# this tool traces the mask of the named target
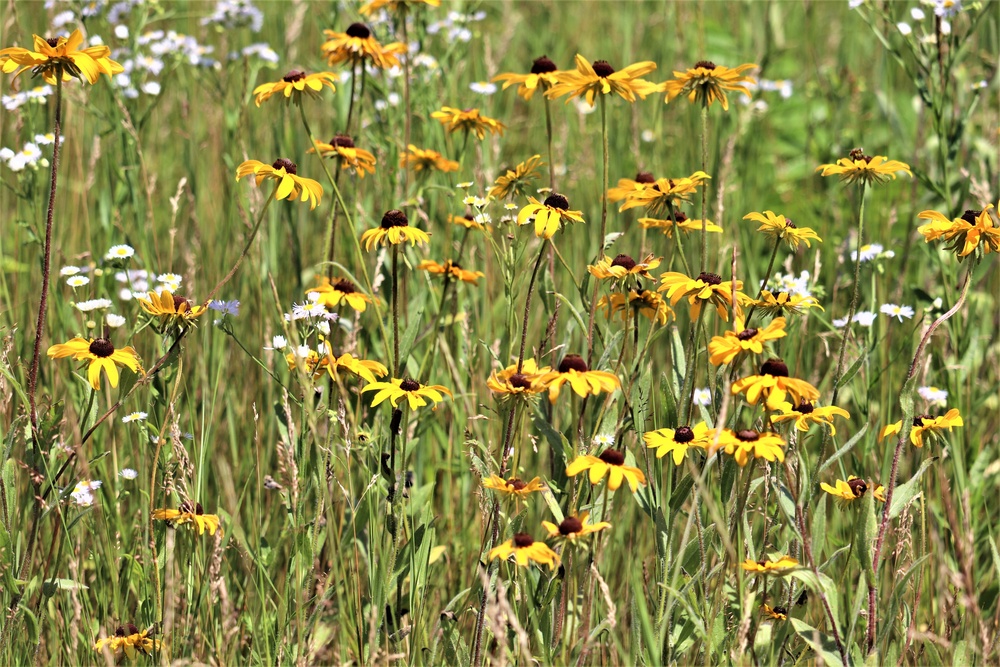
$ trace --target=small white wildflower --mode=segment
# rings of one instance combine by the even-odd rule
[[[330,325],[329,321],[323,320],[315,325],[318,331],[327,337],[330,335]]]
[[[105,322],[108,327],[113,328],[118,328],[122,326],[126,323],[126,318],[120,315],[113,313],[107,313],[105,316]]]
[[[694,404],[704,406],[710,406],[712,402],[712,398],[711,391],[707,388],[695,388],[693,399]]]
[[[136,411],[122,417],[122,423],[129,423],[143,421],[147,419],[148,415],[146,412]]]
[[[95,310],[109,308],[112,304],[111,300],[104,298],[98,298],[75,303],[76,308],[82,312],[89,312]]]
[[[456,188],[466,190],[474,185],[474,181],[467,181],[465,182],[461,182],[457,184],[456,183]]]
[[[908,36],[912,33],[912,29],[908,23],[904,22],[897,22],[896,26],[899,32],[904,36]]]
[[[913,19],[918,21],[923,20],[926,16],[925,12],[919,8],[915,7],[910,10],[910,14]]]
[[[643,130],[640,136],[642,141],[645,143],[649,143],[653,142],[655,138],[655,134],[652,130],[646,129],[648,130]]]
[[[124,244],[115,245],[110,248],[105,255],[105,259],[109,260],[120,259],[127,259],[133,257],[135,252],[131,246]]]
[[[178,290],[180,286],[180,282],[164,282],[156,285],[154,289],[156,293],[160,293],[166,291],[172,294],[173,293]]]
[[[866,262],[877,258],[882,253],[884,248],[881,244],[874,243],[861,246],[860,251],[861,262]],[[858,251],[852,251],[851,256],[852,261],[857,261],[858,255]]]
[[[270,350],[280,350],[284,349],[287,345],[287,341],[285,337],[281,335],[275,335],[272,339],[270,347],[265,346],[264,350],[265,349]]]
[[[60,276],[65,277],[73,276],[79,274],[83,270],[81,267],[73,266],[65,266],[60,269]]]
[[[67,279],[66,284],[73,288],[81,287],[86,285],[91,281],[87,276],[74,275]]]
[[[305,359],[310,356],[311,348],[307,345],[300,345],[292,351],[295,357]]]
[[[869,311],[859,311],[854,315],[853,321],[864,327],[871,327],[877,317],[876,313]]]
[[[493,95],[497,90],[497,86],[493,83],[482,81],[478,81],[470,84],[470,89],[474,92],[485,95]]]
[[[140,90],[147,95],[156,96],[160,94],[162,88],[160,83],[156,81],[148,81],[140,85]]]
[[[901,323],[904,318],[911,319],[914,315],[914,309],[910,306],[889,303],[881,305],[880,312],[891,317],[896,317]]]
[[[948,391],[931,386],[923,386],[918,388],[918,394],[925,400],[934,404],[945,404],[948,397]]]
[[[128,26],[124,25],[117,25],[114,29],[114,34],[118,39],[122,40],[126,40],[129,36],[129,30]]]
[[[179,285],[183,280],[182,276],[172,273],[164,273],[156,276],[156,280],[161,283],[173,283]]]
[[[293,305],[292,314],[292,319],[295,320],[309,318],[327,317],[329,314],[325,306],[321,303],[314,301],[306,303]]]
[[[593,441],[596,446],[599,446],[605,448],[614,446],[614,438],[613,434],[599,434],[594,437]]]
[[[124,468],[118,473],[122,478],[126,480],[133,480],[137,478],[138,474],[136,470],[129,468]]]
[[[70,495],[75,504],[82,507],[90,507],[94,502],[93,492],[102,486],[102,482],[98,480],[85,480],[77,483]]]

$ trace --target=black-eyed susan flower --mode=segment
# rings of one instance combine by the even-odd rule
[[[271,165],[267,165],[257,160],[247,160],[240,164],[237,170],[236,180],[252,175],[255,181],[255,185],[259,187],[264,180],[275,180],[275,198],[279,200],[286,199],[292,200],[298,198],[303,202],[309,201],[310,209],[315,209],[322,197],[324,191],[322,185],[315,180],[297,175],[297,166],[292,161],[285,158],[280,158]]]
[[[323,31],[326,41],[321,46],[321,51],[326,58],[328,65],[332,66],[342,63],[350,63],[352,67],[358,64],[366,62],[379,69],[386,69],[401,65],[397,55],[406,53],[406,46],[399,42],[382,45],[373,36],[370,27],[363,23],[357,22],[352,24],[342,33],[327,29]]]
[[[755,69],[757,65],[749,63],[732,68],[718,65],[710,61],[698,61],[693,67],[683,71],[673,71],[674,78],[663,83],[663,88],[666,93],[665,102],[669,102],[679,96],[687,96],[690,102],[699,103],[705,107],[709,107],[716,101],[720,102],[724,110],[728,111],[729,105],[726,90],[743,94],[749,99],[751,94],[746,85],[755,83],[755,79],[742,74],[748,70]]]
[[[885,487],[881,484],[876,483],[875,491],[874,489],[873,494],[874,499],[885,504],[886,500],[885,491]]]
[[[513,556],[516,564],[522,567],[528,567],[532,562],[548,566],[550,570],[554,570],[559,562],[559,556],[543,542],[537,542],[528,533],[517,533],[509,540],[491,550],[488,555],[489,560],[497,559],[506,560]]]
[[[673,237],[675,227],[686,234],[694,231],[701,231],[704,225],[705,233],[723,233],[723,228],[709,220],[702,221],[701,219],[689,219],[682,211],[674,211],[674,217],[659,218],[655,217],[641,217],[637,220],[643,229],[658,229],[669,238]]]
[[[821,165],[815,169],[823,176],[838,176],[847,183],[880,184],[890,179],[895,179],[898,172],[903,172],[913,177],[908,165],[899,161],[891,160],[884,156],[866,156],[861,148],[851,150],[848,158],[840,158],[837,163]]]
[[[100,375],[103,370],[111,386],[117,388],[119,379],[118,365],[124,366],[141,375],[143,371],[137,352],[130,346],[118,350],[108,338],[86,339],[77,336],[67,342],[50,346],[46,354],[51,358],[71,358],[76,361],[89,360],[88,379],[94,391],[100,390]]]
[[[340,279],[332,280],[325,277],[320,279],[320,284],[306,290],[306,295],[317,294],[316,302],[331,310],[345,304],[358,312],[365,312],[368,304],[373,303],[373,299],[358,290],[356,285],[347,279]]]
[[[380,10],[386,10],[394,14],[400,14],[421,6],[434,7],[440,6],[440,0],[371,0],[359,8],[359,13],[363,15],[370,15]]]
[[[213,536],[220,527],[220,519],[217,515],[205,514],[201,504],[185,501],[176,509],[157,509],[153,511],[152,518],[156,520],[163,520],[174,526],[188,524],[193,529],[197,529],[200,536],[207,530]]]
[[[473,271],[462,268],[459,264],[451,260],[445,260],[442,264],[432,260],[423,260],[416,268],[419,270],[424,270],[431,274],[443,276],[446,281],[451,280],[461,281],[475,285],[478,285],[478,279],[484,277],[484,273],[477,271]]]
[[[589,523],[589,512],[584,512],[577,516],[568,516],[562,521],[558,525],[548,521],[543,521],[542,524],[548,533],[550,538],[562,539],[572,543],[579,539],[606,529],[610,528],[611,524],[603,521],[595,523]]]
[[[284,356],[289,370],[292,371],[299,367],[300,364],[307,374],[311,376],[314,381],[319,378],[325,373],[325,367],[330,363],[325,355],[321,355],[318,351],[303,345],[289,352]]]
[[[462,216],[452,215],[448,215],[447,220],[449,223],[461,226],[467,229],[475,229],[481,231],[486,231],[487,226],[480,222],[472,215],[467,214]]]
[[[751,220],[761,223],[757,231],[776,240],[784,239],[791,249],[796,250],[802,242],[808,247],[811,247],[810,240],[823,242],[813,229],[806,227],[799,227],[783,215],[777,215],[767,209],[763,214],[755,212],[744,215],[743,220]]]
[[[303,94],[313,97],[318,97],[323,88],[327,87],[335,92],[336,75],[330,72],[320,72],[309,74],[300,70],[291,70],[278,81],[265,83],[256,87],[253,92],[256,106],[260,107],[261,103],[280,93],[284,98],[286,102],[291,101],[300,105]]]
[[[672,178],[659,178],[652,184],[627,194],[618,211],[622,211],[637,207],[644,207],[651,214],[665,218],[670,218],[670,214],[662,214],[677,206],[680,202],[689,200],[699,187],[704,187],[705,181],[711,178],[706,172],[699,170],[688,177]]]
[[[864,480],[852,475],[846,481],[837,479],[834,487],[824,482],[820,486],[822,490],[840,500],[850,502],[863,497],[868,490],[869,484]]]
[[[538,178],[537,170],[543,163],[537,154],[518,164],[512,169],[507,169],[505,173],[498,176],[488,195],[497,199],[512,198],[526,196],[532,182]]]
[[[517,217],[517,224],[522,226],[533,222],[536,236],[550,240],[565,222],[584,222],[581,211],[569,210],[569,203],[566,197],[557,193],[552,193],[541,203],[533,197],[529,197],[530,203],[520,210]]]
[[[421,149],[410,143],[400,160],[400,167],[409,168],[415,171],[439,171],[443,173],[453,172],[459,169],[459,163],[446,158],[438,152],[430,149]]]
[[[152,655],[155,651],[159,651],[161,642],[153,637],[153,627],[141,631],[133,624],[128,624],[117,627],[113,635],[97,640],[92,649],[99,653],[107,649],[116,659],[124,656],[133,661],[139,654]]]
[[[774,319],[764,328],[746,328],[742,317],[735,317],[733,330],[726,330],[723,336],[713,336],[708,346],[710,363],[717,366],[730,363],[739,356],[747,354],[763,354],[764,344],[770,340],[776,340],[786,336],[785,326],[786,322],[784,318],[779,317]]]
[[[384,377],[389,374],[387,367],[376,361],[357,358],[348,353],[337,354],[329,341],[325,341],[325,369],[332,379],[338,376],[338,370],[343,369],[358,376],[370,383],[376,382],[376,377]]]
[[[605,310],[605,314],[610,320],[617,314],[623,321],[630,317],[629,308],[633,314],[640,314],[653,321],[665,324],[674,316],[674,312],[658,292],[649,290],[630,288],[627,295],[619,292],[613,293],[598,300],[596,308]]]
[[[552,370],[549,366],[538,367],[536,361],[532,358],[523,360],[519,373],[516,364],[511,365],[500,371],[494,370],[486,381],[487,386],[493,393],[501,396],[526,395],[538,394],[546,390],[545,385],[540,380]]]
[[[623,201],[630,194],[642,190],[653,185],[657,181],[652,173],[639,171],[636,175],[635,179],[622,178],[618,180],[617,186],[608,189],[607,194],[608,201],[613,202]]]
[[[838,416],[846,419],[850,419],[850,414],[844,409],[834,406],[816,406],[806,400],[794,406],[787,404],[782,407],[783,415],[771,415],[772,422],[780,423],[787,421],[793,421],[797,430],[807,432],[812,424],[829,425],[831,437],[837,434],[834,425],[834,417]]]
[[[772,620],[778,620],[782,621],[787,620],[787,609],[782,606],[776,606],[773,608],[766,604],[761,605],[761,614],[766,617]]]
[[[950,431],[955,427],[961,427],[965,424],[958,408],[951,408],[946,414],[938,416],[927,414],[917,415],[913,419],[909,435],[910,442],[918,448],[923,446],[925,436],[932,437],[939,437],[945,430]],[[901,420],[884,427],[879,435],[879,441],[883,440],[888,436],[900,432],[902,425]]]
[[[648,448],[656,448],[655,456],[661,458],[670,453],[675,465],[680,466],[688,450],[692,448],[704,449],[714,440],[715,430],[708,427],[707,423],[703,421],[693,427],[685,426],[674,428],[664,428],[644,433],[642,437]]]
[[[594,265],[588,265],[588,271],[595,277],[602,280],[611,279],[619,280],[634,276],[638,278],[654,278],[647,272],[659,266],[662,258],[656,258],[651,254],[638,262],[626,254],[619,254],[614,259],[604,256]]]
[[[507,497],[518,501],[525,500],[530,494],[538,492],[546,488],[539,477],[535,477],[528,482],[515,477],[505,480],[497,475],[491,475],[490,477],[483,480],[482,484],[484,488],[493,490]]]
[[[569,94],[568,102],[574,98],[583,96],[589,106],[594,106],[596,97],[600,95],[617,94],[630,103],[635,102],[637,96],[643,99],[648,95],[660,90],[660,86],[639,77],[656,69],[656,64],[651,61],[635,63],[617,71],[606,60],[599,60],[592,63],[578,53],[575,57],[576,69],[556,72],[557,83],[544,92],[547,97],[556,98]]]
[[[530,100],[536,91],[540,89],[544,92],[558,81],[557,65],[550,59],[544,55],[534,60],[529,74],[503,73],[492,77],[492,82],[503,82],[502,90],[505,90],[512,85],[518,85],[517,94],[526,100]]]
[[[956,253],[959,258],[964,258],[974,253],[981,248],[984,255],[993,252],[1000,252],[1000,228],[990,212],[994,205],[990,204],[981,210],[967,210],[958,218],[951,220],[937,211],[927,210],[918,214],[918,218],[932,221],[917,228],[924,237],[926,243],[943,239],[950,244],[949,250]]]
[[[582,398],[592,394],[597,395],[603,392],[611,393],[622,387],[618,378],[610,372],[590,370],[586,362],[580,355],[572,354],[567,354],[560,363],[556,371],[551,371],[540,378],[539,382],[545,386],[549,393],[549,400],[553,403],[557,400],[563,385],[568,383],[574,392]]]
[[[380,226],[366,231],[362,234],[361,242],[365,244],[365,248],[368,252],[377,245],[396,245],[408,243],[412,246],[429,243],[430,239],[426,232],[409,226],[407,216],[402,211],[394,209],[386,212],[383,216]]]
[[[771,558],[754,561],[748,558],[741,565],[743,570],[754,573],[767,574],[782,574],[799,566],[799,560],[783,554],[778,554]]]
[[[716,448],[723,448],[726,454],[732,456],[740,467],[744,467],[751,457],[772,462],[784,462],[784,449],[786,442],[780,435],[773,433],[761,432],[751,429],[732,430],[724,429],[720,434]]]
[[[736,395],[745,392],[748,403],[756,406],[761,397],[765,398],[768,410],[775,411],[781,410],[787,398],[791,398],[789,402],[795,405],[819,399],[819,391],[806,381],[789,377],[787,365],[780,359],[774,358],[766,361],[761,365],[759,374],[737,380],[732,387],[732,394]]]
[[[376,160],[373,154],[366,150],[356,147],[352,138],[345,134],[337,134],[327,143],[316,141],[313,148],[307,149],[309,153],[319,153],[322,158],[335,159],[340,163],[342,169],[349,170],[363,179],[366,173],[375,174]]]
[[[123,66],[110,58],[110,49],[106,44],[79,49],[85,40],[80,30],[76,29],[69,36],[54,37],[46,39],[38,35],[33,35],[33,50],[20,47],[11,47],[0,50],[0,64],[4,73],[16,72],[15,77],[30,68],[34,76],[41,76],[49,85],[55,85],[59,77],[66,82],[74,78],[86,79],[90,84],[95,84],[102,73],[109,77],[124,72]]]
[[[463,131],[476,136],[480,140],[484,139],[487,133],[502,135],[505,126],[495,119],[482,115],[477,108],[459,109],[443,105],[440,110],[431,113],[431,118],[438,120],[449,133]]]
[[[753,308],[769,315],[797,314],[804,310],[815,308],[825,311],[816,298],[797,294],[790,294],[786,292],[773,293],[766,289],[761,292],[761,297],[750,302]]]
[[[738,317],[742,315],[741,304],[748,302],[750,297],[740,291],[742,287],[742,281],[735,281],[736,293],[736,302],[733,304],[733,280],[724,280],[717,274],[702,272],[696,279],[678,272],[661,273],[659,291],[665,293],[672,306],[676,305],[681,299],[687,297],[690,307],[690,315],[692,319],[698,318],[703,302],[714,305],[719,316],[728,321],[730,308],[734,307]]]
[[[387,382],[372,382],[362,389],[362,393],[373,391],[377,392],[373,397],[371,405],[375,407],[388,399],[393,408],[398,407],[398,402],[404,398],[412,411],[419,407],[427,405],[429,399],[433,405],[444,401],[444,395],[452,396],[451,391],[440,385],[424,385],[413,379],[402,379],[394,378]]]
[[[606,475],[608,479],[608,488],[613,491],[618,489],[625,480],[633,493],[637,490],[639,485],[646,485],[645,476],[639,468],[632,466],[625,465],[625,454],[613,449],[606,449],[599,456],[585,455],[579,456],[568,465],[566,469],[567,476],[573,476],[589,470],[589,480],[592,485],[597,485]]]
[[[143,311],[159,320],[160,326],[177,325],[183,326],[193,321],[206,312],[206,307],[194,304],[187,298],[164,289],[158,294],[154,291],[148,292],[147,297],[137,299]]]

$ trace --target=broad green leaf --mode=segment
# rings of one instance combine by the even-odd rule
[[[808,644],[827,667],[843,667],[844,663],[837,648],[836,644],[832,637],[820,632],[815,628],[800,619],[791,618],[790,621],[797,634]]]
[[[906,482],[894,488],[891,506],[889,509],[889,517],[892,519],[897,517],[902,511],[916,496],[920,492],[920,487],[918,483],[920,478],[932,464],[936,461],[938,457],[932,457],[924,460],[917,472]]]

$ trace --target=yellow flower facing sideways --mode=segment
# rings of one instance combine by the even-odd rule
[[[770,462],[783,462],[785,442],[778,434],[761,432],[751,429],[744,429],[733,431],[725,428],[719,435],[718,443],[713,450],[720,448],[724,448],[726,454],[731,455],[739,466],[743,467],[749,462],[750,458],[764,459]]]
[[[609,202],[616,202],[624,200],[631,194],[645,189],[651,186],[657,181],[652,173],[639,171],[636,175],[635,179],[620,178],[616,186],[608,189],[607,194],[607,198]]]
[[[558,98],[568,94],[567,103],[574,98],[583,97],[588,105],[593,106],[598,95],[616,94],[633,104],[637,97],[644,99],[647,95],[660,91],[660,86],[639,77],[656,69],[656,64],[651,61],[635,63],[617,71],[605,60],[594,61],[592,64],[583,56],[578,53],[575,57],[575,70],[558,71],[555,75],[557,83],[544,92],[548,98]]]
[[[569,210],[569,203],[567,198],[560,194],[552,193],[541,203],[533,197],[529,197],[530,203],[522,208],[517,217],[517,224],[522,226],[533,222],[536,236],[540,238],[551,239],[565,222],[585,222],[580,211]]]
[[[516,500],[521,500],[526,498],[531,494],[546,489],[539,476],[534,478],[527,483],[516,477],[505,480],[497,475],[492,475],[482,481],[483,488],[491,489],[501,494]]]
[[[792,295],[786,292],[773,293],[767,289],[763,290],[759,299],[750,302],[754,309],[769,315],[775,316],[782,315],[786,313],[797,314],[804,310],[817,307],[820,311],[826,311],[813,296]]]
[[[108,338],[88,339],[76,337],[65,343],[51,345],[46,352],[49,358],[71,358],[76,361],[89,360],[88,379],[94,391],[100,390],[100,375],[103,370],[113,388],[118,386],[119,376],[118,365],[124,366],[141,375],[143,370],[136,352],[131,346],[117,350]]]
[[[372,382],[362,389],[362,393],[373,391],[377,392],[372,399],[371,407],[375,407],[388,399],[393,408],[397,408],[400,400],[405,400],[412,411],[419,407],[427,405],[429,400],[433,405],[444,401],[444,395],[453,396],[449,389],[439,385],[423,385],[415,380],[394,378],[387,382]]]
[[[316,302],[331,310],[345,304],[358,312],[365,312],[368,304],[373,303],[373,299],[359,291],[353,283],[346,279],[337,279],[333,281],[323,276],[320,280],[320,284],[306,290],[307,295],[317,294],[319,296],[309,298],[315,298]]]
[[[438,120],[449,133],[463,131],[474,135],[480,140],[484,139],[487,133],[501,135],[506,127],[495,119],[482,115],[478,109],[472,108],[462,110],[444,105],[440,110],[431,113],[431,118]]]
[[[588,271],[595,277],[602,280],[612,279],[619,280],[632,276],[653,279],[649,271],[659,266],[662,258],[656,258],[651,254],[638,262],[626,254],[619,254],[614,259],[604,256],[594,265],[588,265]]]
[[[682,231],[686,234],[692,232],[700,232],[704,226],[705,233],[723,233],[723,228],[709,220],[689,219],[682,211],[674,210],[672,218],[642,217],[638,218],[639,225],[645,229],[658,229],[669,238],[673,238],[674,229]]]
[[[823,176],[838,176],[844,181],[850,183],[873,184],[880,184],[890,179],[895,179],[897,173],[902,172],[912,177],[912,173],[907,164],[894,160],[889,160],[884,156],[869,156],[864,154],[863,149],[857,148],[849,152],[849,157],[839,159],[837,163],[821,165],[815,169]]]
[[[644,188],[636,190],[627,194],[618,211],[622,211],[637,207],[644,207],[651,215],[659,215],[664,218],[670,219],[669,211],[681,202],[689,200],[699,187],[704,187],[706,181],[711,178],[706,172],[698,170],[688,177],[672,178],[661,178]],[[681,219],[675,214],[675,219],[681,223]],[[706,220],[706,225],[712,224]]]
[[[504,73],[494,76],[492,82],[503,82],[502,90],[505,90],[512,85],[518,85],[517,94],[527,101],[531,99],[537,90],[545,91],[558,82],[558,75],[557,68],[553,61],[546,56],[542,56],[534,60],[529,74]]]
[[[323,88],[327,87],[335,92],[336,75],[330,72],[322,72],[309,74],[300,70],[291,70],[280,81],[261,84],[254,89],[255,105],[258,107],[273,96],[280,94],[285,100],[300,104],[303,94],[314,98],[318,97]]]
[[[613,491],[617,490],[621,485],[623,481],[627,482],[632,492],[635,493],[639,486],[646,484],[645,476],[639,468],[632,466],[625,465],[625,454],[613,449],[606,449],[599,456],[583,455],[576,458],[566,467],[566,475],[571,477],[589,470],[589,480],[592,485],[597,485],[606,475],[608,479],[608,488]]]
[[[495,180],[493,188],[488,192],[488,196],[498,199],[511,198],[519,196],[525,196],[532,181],[538,178],[537,169],[544,164],[538,154],[532,156],[523,162],[517,164],[513,169],[509,169]]]
[[[410,143],[400,160],[400,167],[411,169],[417,172],[424,171],[430,172],[435,170],[444,173],[457,171],[460,167],[458,162],[447,159],[438,152],[430,149],[421,149]]]
[[[776,240],[783,239],[792,250],[796,250],[803,242],[807,247],[811,247],[810,241],[823,242],[813,229],[806,227],[799,227],[783,215],[775,215],[771,210],[766,210],[763,214],[754,212],[748,214],[742,219],[755,221],[761,223],[757,231]]]
[[[344,369],[370,383],[376,382],[376,377],[385,377],[388,373],[388,369],[382,364],[376,361],[357,358],[347,352],[339,355],[334,351],[329,339],[324,342],[326,351],[325,366],[330,377],[336,379],[339,369]]]
[[[109,77],[124,72],[123,66],[110,58],[110,49],[106,44],[79,49],[85,40],[80,30],[76,29],[67,37],[54,37],[46,39],[38,35],[33,35],[33,50],[20,47],[12,47],[0,50],[0,68],[5,73],[15,72],[15,78],[30,68],[36,76],[41,76],[46,83],[54,86],[60,76],[63,81],[69,81],[74,78],[86,79],[90,84],[95,84],[102,73]]]
[[[261,185],[264,180],[272,180],[276,183],[275,198],[279,200],[284,199],[293,200],[298,198],[303,202],[309,202],[310,210],[315,209],[321,200],[324,191],[322,185],[317,181],[297,175],[297,166],[292,161],[285,158],[280,158],[271,165],[267,165],[257,160],[247,160],[240,164],[237,170],[236,180],[238,181],[247,176],[253,176],[257,188]]]
[[[844,409],[834,406],[816,406],[808,401],[802,401],[793,407],[789,402],[781,407],[783,414],[771,416],[772,422],[778,423],[792,421],[798,431],[807,432],[812,424],[829,425],[831,436],[835,436],[834,417],[839,416],[846,419],[850,419],[850,414]]]
[[[319,153],[321,157],[337,159],[342,169],[349,170],[358,175],[359,179],[364,177],[366,173],[375,174],[376,160],[373,154],[366,150],[356,147],[352,138],[345,134],[337,134],[327,143],[316,141],[313,148],[308,149],[307,153]]]
[[[776,340],[786,336],[785,326],[786,322],[784,318],[779,317],[772,320],[765,328],[746,328],[742,317],[735,317],[733,330],[726,330],[723,336],[713,336],[708,346],[710,363],[717,366],[730,363],[739,356],[751,353],[759,355],[763,353],[765,343],[770,340]]]
[[[540,393],[546,390],[545,386],[540,380],[552,370],[549,366],[538,367],[534,358],[524,359],[519,373],[516,364],[511,365],[500,371],[494,370],[491,374],[486,383],[491,392],[502,397],[523,394],[531,395]]]
[[[159,319],[161,324],[175,323],[182,324],[195,320],[207,311],[203,305],[195,305],[187,298],[164,289],[159,295],[153,291],[148,292],[147,298],[141,298],[137,299],[143,311],[150,315]]]
[[[133,624],[129,623],[123,626],[118,626],[112,636],[98,639],[93,646],[93,650],[99,653],[107,649],[116,659],[124,656],[133,661],[139,654],[150,655],[160,650],[161,641],[153,638],[152,626],[142,632]]]
[[[695,66],[683,72],[673,71],[674,78],[663,83],[663,88],[666,93],[665,102],[669,102],[679,96],[687,96],[690,102],[699,103],[705,107],[709,107],[717,100],[722,106],[723,110],[728,111],[729,106],[727,91],[742,93],[748,100],[751,96],[747,85],[756,83],[754,78],[742,75],[745,71],[757,68],[756,64],[743,64],[733,68],[717,65],[710,61],[698,61]]]
[[[589,523],[589,512],[584,512],[577,516],[568,516],[557,525],[546,520],[541,523],[548,533],[550,538],[562,539],[572,543],[579,539],[611,527],[611,523],[605,522]]]
[[[611,393],[622,387],[618,377],[609,372],[590,370],[586,362],[580,355],[572,354],[566,354],[555,371],[551,371],[540,378],[538,382],[548,389],[550,402],[555,403],[564,384],[568,384],[573,391],[581,397],[603,393]]]
[[[635,314],[640,314],[652,321],[664,324],[674,316],[674,312],[658,292],[651,290],[630,288],[627,295],[620,292],[615,292],[607,296],[603,296],[597,303],[597,308],[605,310],[606,316],[610,319],[616,314],[624,321]],[[630,309],[634,314],[630,315]]]
[[[409,226],[408,218],[402,211],[394,209],[384,214],[379,227],[365,231],[360,239],[367,252],[379,245],[398,245],[408,243],[412,246],[428,244],[431,239],[426,232]]]
[[[340,33],[327,29],[322,32],[327,40],[321,46],[321,51],[326,58],[328,65],[332,66],[346,62],[353,66],[367,62],[376,68],[385,70],[401,64],[397,56],[406,52],[405,44],[398,42],[382,45],[375,39],[368,25],[358,22],[350,24],[344,33]]]
[[[819,398],[819,391],[806,381],[789,377],[787,365],[780,359],[774,358],[766,361],[761,365],[759,374],[737,380],[732,387],[733,396],[745,392],[747,402],[756,406],[761,398],[765,399],[767,409],[773,412],[780,411],[786,403],[798,404],[815,401]],[[786,402],[786,396],[792,400]]]
[[[912,444],[919,448],[923,446],[925,436],[935,438],[940,436],[945,430],[950,431],[955,427],[961,427],[965,425],[958,408],[951,408],[945,415],[937,416],[926,414],[918,415],[913,418],[912,425],[909,434],[909,438]],[[880,442],[890,435],[900,433],[902,428],[902,421],[898,421],[884,427],[878,436]]]
[[[782,574],[799,566],[799,560],[783,554],[779,554],[771,558],[758,561],[754,561],[749,558],[742,563],[742,568],[746,571],[754,573],[769,574]]]
[[[548,566],[550,570],[554,570],[559,562],[559,556],[543,542],[537,542],[528,533],[516,533],[511,539],[492,549],[488,555],[488,560],[498,559],[507,560],[512,557],[518,566],[528,567],[533,563]]]
[[[917,215],[919,219],[931,221],[919,227],[918,231],[924,236],[926,243],[943,239],[950,244],[949,250],[956,253],[959,258],[964,258],[974,253],[981,248],[984,255],[995,252],[1000,252],[1000,225],[993,219],[996,212],[992,204],[988,204],[983,210],[967,210],[958,218],[951,220],[937,211],[927,210]]]
[[[715,306],[717,314],[725,320],[729,321],[729,310],[734,307],[737,316],[742,316],[741,304],[749,300],[748,296],[740,291],[742,287],[742,281],[735,281],[736,299],[734,304],[733,281],[723,279],[717,274],[702,272],[696,279],[679,272],[665,272],[660,277],[661,284],[657,291],[664,292],[672,307],[686,297],[690,305],[690,316],[693,320],[699,317],[701,306],[706,302]]]
[[[203,535],[206,530],[213,536],[220,527],[220,519],[217,515],[205,514],[201,504],[185,501],[176,509],[157,509],[153,511],[152,518],[156,520],[162,520],[176,526],[188,524],[193,530],[197,529],[199,535]]]
[[[849,502],[863,497],[868,490],[869,484],[864,480],[852,475],[846,481],[837,479],[834,487],[824,482],[820,486],[823,491],[841,500]]]

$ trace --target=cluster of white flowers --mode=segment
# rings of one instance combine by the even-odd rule
[[[773,278],[768,281],[765,288],[773,293],[783,292],[793,296],[807,297],[811,296],[810,285],[811,275],[809,271],[803,270],[799,275],[776,273]]]
[[[82,312],[90,312],[96,310],[101,310],[106,309],[112,306],[111,300],[104,298],[98,298],[77,302],[75,305],[78,310]]]
[[[470,24],[484,20],[486,16],[486,11],[479,11],[469,14],[464,14],[451,10],[444,19],[433,22],[427,26],[426,33],[433,35],[440,33],[444,35],[449,43],[458,41],[463,42],[471,41],[473,34],[469,27]]]
[[[98,480],[85,480],[77,483],[70,495],[72,500],[77,506],[84,507],[88,507],[93,505],[95,499],[93,493],[102,486],[102,482]]]
[[[218,0],[213,13],[209,16],[201,20],[201,25],[212,25],[227,29],[231,29],[248,27],[255,33],[261,30],[264,18],[263,12],[255,6],[251,0]]]
[[[948,397],[948,391],[931,386],[923,386],[918,388],[918,394],[925,400],[933,404],[941,405],[945,405]]]
[[[915,311],[911,306],[886,303],[879,308],[879,312],[890,317],[896,317],[900,323],[905,319],[911,319],[914,315]],[[852,322],[858,324],[863,327],[871,327],[879,315],[871,311],[859,311],[853,317]],[[847,317],[834,319],[832,323],[836,328],[843,328],[847,323]]]
[[[229,54],[229,60],[237,60],[243,57],[251,58],[256,57],[266,62],[274,64],[278,63],[280,59],[279,54],[266,43],[256,43],[248,46],[239,51],[234,51]]]
[[[46,135],[36,135],[33,142],[28,142],[18,153],[9,148],[0,148],[0,161],[13,171],[19,172],[29,168],[33,170],[48,167],[49,163],[40,146],[54,144],[54,135],[48,134]],[[60,137],[60,145],[66,138]]]
[[[45,104],[46,98],[54,94],[54,89],[50,86],[46,84],[36,87],[0,97],[0,103],[6,111],[13,111],[30,102],[38,104]]]

